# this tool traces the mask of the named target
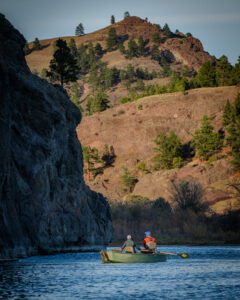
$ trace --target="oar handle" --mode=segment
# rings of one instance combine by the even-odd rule
[[[159,253],[171,255],[180,256],[182,258],[188,258],[191,256],[187,253],[182,253],[178,254],[165,252],[159,252]]]
[[[178,256],[179,254],[170,253],[166,252],[159,252],[159,253],[171,255],[175,255]]]

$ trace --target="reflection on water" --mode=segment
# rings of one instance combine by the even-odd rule
[[[240,246],[217,246],[211,247],[207,246],[197,247],[171,246],[161,246],[159,250],[177,253],[187,252],[192,257],[185,259],[170,255],[167,262],[140,264],[102,264],[99,253],[62,254],[51,256],[39,256],[23,259],[17,262],[5,263],[0,265],[0,298],[13,299],[36,299],[53,299],[57,298],[68,299],[181,299],[240,299]]]

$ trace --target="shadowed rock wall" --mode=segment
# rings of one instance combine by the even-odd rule
[[[75,130],[81,119],[81,115],[79,111],[69,100],[64,90],[58,86],[54,86],[32,74],[26,64],[23,51],[25,40],[21,34],[0,14],[0,259],[30,255],[40,253],[46,253],[84,249],[97,248],[111,240],[112,230],[111,215],[109,205],[102,195],[92,191],[85,185],[83,178],[83,164],[82,151]]]

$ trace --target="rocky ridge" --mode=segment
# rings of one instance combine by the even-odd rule
[[[84,183],[83,174],[83,161],[81,147],[77,138],[75,129],[81,120],[80,111],[71,103],[62,87],[54,86],[32,74],[27,66],[22,49],[25,43],[23,36],[0,14],[0,98],[1,103],[0,120],[0,259],[21,257],[41,253],[52,253],[60,251],[71,251],[91,249],[97,249],[111,240],[112,232],[111,214],[108,203],[102,195],[90,190]]]
[[[162,43],[158,46],[160,51],[164,51],[167,56],[171,57],[171,66],[173,69],[180,70],[183,65],[187,65],[190,69],[197,71],[205,61],[209,61],[213,62],[217,59],[205,51],[199,39],[192,37],[187,37],[181,33],[174,34],[172,38],[167,38],[162,30],[160,30],[160,35],[162,39]],[[98,41],[105,50],[106,46],[106,41],[108,34],[110,28],[115,28],[117,34],[126,47],[129,40],[134,38],[136,42],[141,35],[147,43],[146,47],[152,47],[152,36],[154,32],[159,32],[158,26],[136,16],[132,16],[124,19],[121,21],[91,33],[81,36],[63,37],[68,43],[72,37],[75,41],[78,48],[81,43],[87,44],[87,43],[91,42],[95,45]],[[33,51],[25,57],[31,70],[35,69],[39,72],[41,72],[42,68],[48,68],[51,57],[52,58],[54,42],[57,38],[52,38],[54,39],[41,40],[42,49]],[[108,52],[103,55],[103,61],[107,62],[109,66],[113,67],[114,66],[119,67],[123,61],[125,66],[130,63],[137,67],[146,68],[146,58],[149,64],[153,63],[150,56],[149,56],[144,59],[141,57],[137,59],[130,60],[125,59],[123,55],[117,50],[115,50],[116,55],[111,56]],[[30,49],[33,43],[29,43]]]

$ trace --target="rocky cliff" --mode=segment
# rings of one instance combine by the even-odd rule
[[[83,178],[83,164],[81,147],[77,138],[75,130],[81,119],[81,115],[79,111],[69,100],[64,90],[58,86],[54,86],[32,74],[25,62],[23,49],[26,39],[0,14],[0,99],[1,103],[0,118],[0,259],[61,251],[77,250],[100,246],[107,243],[111,240],[112,230],[111,216],[109,206],[106,200],[102,195],[92,191],[85,185]]]

